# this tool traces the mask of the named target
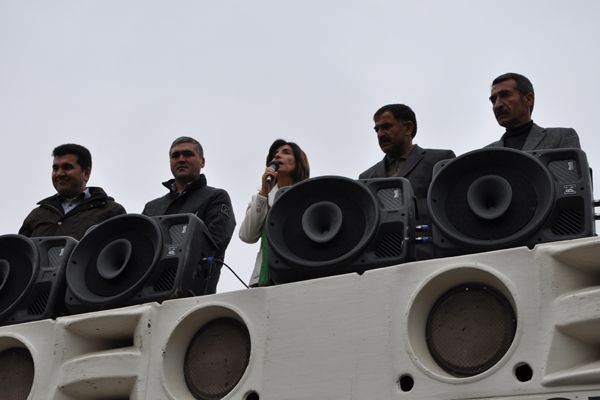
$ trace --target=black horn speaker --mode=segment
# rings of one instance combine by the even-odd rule
[[[457,158],[439,162],[434,169],[434,176],[428,194],[428,205],[433,224],[433,238],[436,256],[440,257],[479,252],[519,246],[527,246],[532,248],[535,244],[591,236],[595,233],[591,179],[588,163],[584,152],[578,149],[557,149],[526,152],[505,148],[487,148],[467,153]]]
[[[270,275],[275,284],[353,272],[361,272],[370,269],[393,265],[414,260],[414,245],[415,215],[413,193],[408,180],[401,178],[392,178],[357,180],[334,176],[324,176],[306,180],[288,188],[282,188],[267,218],[268,255]]]
[[[65,302],[70,313],[77,313],[181,297],[202,295],[207,293],[208,277],[213,266],[210,260],[214,251],[214,244],[208,231],[203,222],[193,214],[179,214],[151,217],[135,214],[126,214],[109,219],[88,231],[74,250],[69,260],[66,271],[67,290]]]
[[[20,235],[9,234],[0,236],[0,325],[6,325],[56,317],[62,313],[64,306],[63,300],[65,291],[64,275],[68,257],[78,241],[70,237],[42,237],[30,238]]]

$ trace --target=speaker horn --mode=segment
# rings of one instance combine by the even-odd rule
[[[578,149],[560,149],[526,152],[505,148],[487,148],[467,153],[457,158],[439,162],[434,169],[434,176],[428,194],[428,205],[433,224],[433,238],[436,256],[451,256],[521,246],[532,247],[539,243],[586,237],[591,236],[595,233],[590,173],[585,153]]]
[[[63,301],[65,290],[64,277],[65,267],[69,256],[78,241],[70,237],[44,237],[30,238],[20,235],[9,234],[0,236],[0,325],[18,323],[57,317],[63,310]]]
[[[288,188],[282,188],[267,218],[267,235],[269,243],[269,263],[271,279],[276,283],[281,283],[366,270],[397,264],[414,259],[414,220],[415,216],[412,187],[405,178],[370,179],[358,181],[336,176],[324,176],[306,180]]]
[[[209,233],[203,222],[193,214],[180,214],[151,217],[135,214],[126,214],[109,219],[86,233],[70,257],[66,272],[67,287],[66,304],[71,313],[76,313],[181,297],[202,295],[207,293],[208,278],[212,265],[207,262],[207,258],[213,255],[215,246]]]

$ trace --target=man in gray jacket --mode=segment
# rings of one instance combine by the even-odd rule
[[[434,165],[439,161],[454,158],[456,154],[451,150],[422,148],[412,142],[417,132],[417,123],[415,114],[411,108],[403,104],[390,104],[382,107],[374,114],[374,127],[380,148],[385,154],[383,159],[359,175],[359,179],[394,177],[403,177],[409,180],[413,189],[416,200],[417,212],[417,224],[431,225],[427,205],[427,194],[432,178]],[[417,259],[431,258],[433,249],[426,246],[418,246],[417,251]]]
[[[558,148],[580,148],[579,138],[575,130],[571,128],[543,128],[535,124],[531,117],[535,99],[534,89],[529,79],[522,75],[515,73],[507,73],[497,77],[492,83],[490,100],[492,104],[495,117],[500,125],[507,128],[501,139],[485,147],[507,147],[525,151]]]
[[[178,137],[172,144],[169,151],[170,167],[174,178],[162,183],[169,191],[166,195],[151,201],[146,204],[142,213],[149,216],[185,213],[192,213],[199,217],[205,224],[216,246],[215,258],[223,260],[236,223],[229,195],[225,190],[208,186],[205,175],[200,173],[205,164],[202,147],[199,142],[190,137]],[[215,293],[220,274],[221,263],[215,262],[208,278],[207,294]]]
[[[53,149],[52,182],[57,193],[38,202],[38,206],[27,216],[18,233],[30,237],[39,236],[71,236],[78,240],[83,237],[87,229],[112,217],[125,213],[125,209],[106,194],[101,187],[86,187],[91,174],[92,162],[91,154],[87,148],[77,144],[63,144]]]

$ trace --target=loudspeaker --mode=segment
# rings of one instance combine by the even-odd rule
[[[524,152],[507,148],[487,148],[470,152],[451,160],[440,161],[434,168],[434,175],[428,194],[428,206],[433,225],[433,239],[436,256],[440,257],[472,253],[519,246],[532,247],[540,243],[593,236],[595,232],[592,186],[588,163],[584,152],[578,149],[559,149]]]
[[[77,242],[74,238],[66,237],[44,237],[30,238],[20,235],[9,234],[0,236],[0,325],[11,324],[56,317],[62,312],[65,289],[64,278],[65,269],[68,258]]]
[[[55,342],[55,320],[46,319],[42,320],[0,327],[0,398],[13,400],[40,399],[47,399],[54,398],[49,394],[53,391],[53,382],[57,357],[63,347]]]
[[[192,214],[179,214],[151,217],[135,214],[127,214],[114,217],[96,226],[86,233],[71,255],[66,270],[67,291],[65,302],[68,310],[73,313],[111,308],[173,298],[202,295],[208,292],[209,276],[214,268],[219,268],[211,259],[216,248],[207,229],[199,218]]]
[[[269,247],[268,259],[271,279],[276,283],[281,283],[354,272],[361,273],[366,270],[402,263],[414,259],[415,212],[413,194],[409,181],[403,178],[370,179],[357,181],[338,176],[324,176],[307,180],[290,187],[280,189],[276,200],[267,217],[267,235]]]
[[[542,244],[531,250],[524,247],[409,263],[386,268],[276,286],[179,299],[0,327],[0,398],[26,398],[30,400],[143,399],[301,400],[310,399],[428,399],[596,400],[600,394],[600,351],[598,307],[600,300],[600,238],[594,237]],[[23,371],[19,383],[13,379],[17,371]],[[20,363],[14,368],[2,368],[7,363]]]

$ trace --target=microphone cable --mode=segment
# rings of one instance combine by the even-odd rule
[[[214,256],[210,256],[205,258],[201,261],[206,261],[209,265],[209,275],[211,271],[212,273],[212,266],[214,262],[217,262],[223,266],[227,267],[231,272],[242,284],[245,288],[249,289],[249,287],[236,273],[233,269],[224,262],[224,260],[219,259],[212,257]]]

